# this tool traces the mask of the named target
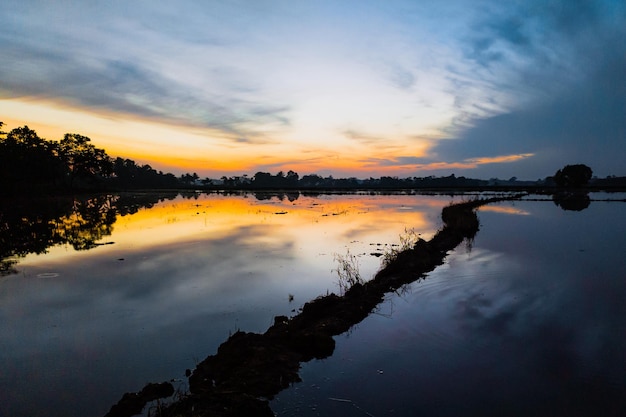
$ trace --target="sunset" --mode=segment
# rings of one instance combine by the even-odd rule
[[[293,417],[626,416],[626,302],[626,2],[622,0],[53,0],[4,0],[0,32],[0,416],[81,417]]]
[[[3,64],[0,69],[0,116],[8,129],[26,125],[48,140],[58,140],[66,133],[84,134],[110,155],[133,159],[174,174],[192,172],[211,177],[294,170],[303,174],[367,177],[385,175],[413,176],[461,174],[479,178],[518,176],[527,179],[543,178],[564,164],[583,162],[595,167],[597,175],[622,174],[626,142],[625,72],[626,6],[620,1],[569,2],[427,1],[240,1],[220,2],[75,2],[11,1],[6,5],[0,35]]]

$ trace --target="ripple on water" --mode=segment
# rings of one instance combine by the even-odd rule
[[[45,273],[40,273],[36,275],[39,278],[51,278],[58,277],[59,275],[59,273],[53,272],[43,272]]]
[[[426,350],[434,349],[443,357],[448,353],[461,349],[469,353],[482,348],[482,343],[476,343],[475,337],[464,328],[465,316],[466,312],[461,308],[468,303],[482,314],[490,315],[493,308],[498,308],[491,299],[491,286],[499,280],[499,274],[489,273],[485,274],[461,273],[449,274],[449,270],[445,276],[434,274],[421,281],[412,284],[408,294],[398,296],[409,303],[396,303],[395,307],[403,310],[400,327],[404,333],[402,337],[412,340],[419,341],[419,345]],[[400,305],[406,306],[407,310]],[[411,345],[410,341],[407,346]]]

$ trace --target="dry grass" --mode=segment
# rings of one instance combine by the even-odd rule
[[[409,229],[405,228],[403,233],[399,236],[400,243],[396,246],[388,246],[386,247],[382,257],[382,263],[381,268],[386,267],[397,259],[399,253],[409,250],[414,248],[416,243],[421,239],[417,233],[414,228]]]
[[[356,255],[352,254],[347,249],[346,255],[334,254],[334,261],[338,263],[338,268],[331,270],[337,273],[338,277],[338,284],[340,292],[340,295],[344,295],[348,290],[356,284],[363,284],[363,280],[360,274],[358,259]]]

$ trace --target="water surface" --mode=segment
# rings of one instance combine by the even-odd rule
[[[234,330],[265,331],[277,314],[291,314],[310,299],[330,291],[337,291],[334,254],[357,253],[363,275],[371,276],[379,266],[379,258],[370,254],[383,252],[385,245],[395,243],[405,228],[415,228],[427,238],[439,227],[439,210],[450,201],[449,197],[330,195],[311,197],[297,195],[209,195],[184,196],[104,196],[27,206],[22,201],[4,209],[8,229],[3,246],[4,253],[20,253],[25,257],[13,257],[15,273],[0,277],[0,368],[0,391],[5,400],[0,412],[9,415],[102,415],[127,391],[137,391],[147,382],[182,378],[184,371],[213,352]]]
[[[337,338],[337,347],[333,356],[325,360],[304,364],[302,374],[303,382],[282,393],[272,404],[278,415],[364,416],[424,415],[431,416],[563,416],[624,415],[626,382],[626,260],[626,220],[624,203],[594,202],[582,212],[562,211],[550,202],[521,201],[480,208],[481,229],[471,247],[458,247],[445,264],[400,294],[390,296],[380,308],[348,334]]]
[[[64,212],[60,202],[54,215],[21,209],[21,216],[4,209],[5,228],[15,243],[18,232],[31,237],[9,251],[3,240],[3,252],[26,255],[12,258],[14,273],[0,277],[0,391],[2,416],[104,415],[125,391],[138,391],[148,382],[176,379],[175,385],[184,390],[183,372],[211,353],[235,330],[264,332],[277,314],[292,315],[307,301],[329,291],[337,292],[334,255],[357,254],[362,276],[371,277],[379,267],[382,254],[408,227],[428,240],[440,226],[440,208],[463,197],[404,195],[213,195],[101,196],[73,201],[74,211]],[[481,229],[474,241],[458,248],[441,267],[397,294],[390,295],[377,311],[345,335],[338,337],[334,356],[302,365],[302,382],[281,393],[271,404],[276,413],[282,415],[583,415],[592,406],[608,415],[624,406],[620,399],[626,385],[625,277],[626,220],[623,203],[593,201],[585,211],[563,211],[550,201],[520,201],[484,207],[480,211]]]

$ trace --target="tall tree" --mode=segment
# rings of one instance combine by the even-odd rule
[[[294,188],[298,186],[299,174],[292,170],[289,170],[286,177],[287,182],[286,180],[288,186]]]
[[[17,185],[23,183],[48,183],[54,180],[60,171],[61,165],[56,155],[56,148],[55,144],[39,137],[36,132],[27,126],[12,129],[8,134],[0,131],[0,178],[7,184]]]
[[[67,174],[69,180],[70,186],[74,186],[74,181],[79,178],[92,182],[102,178],[107,178],[113,173],[113,164],[111,160],[104,150],[96,147],[90,143],[91,139],[85,136],[77,134],[65,134],[64,138],[58,143],[58,152],[59,156],[66,166]]]

